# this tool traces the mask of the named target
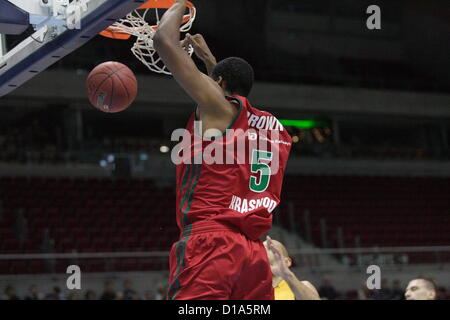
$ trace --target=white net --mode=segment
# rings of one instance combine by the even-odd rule
[[[154,48],[153,43],[153,39],[160,21],[160,11],[162,16],[162,11],[166,9],[150,8],[145,9],[137,9],[130,13],[125,18],[121,19],[108,28],[108,31],[114,33],[125,33],[137,38],[131,49],[132,53],[150,70],[157,73],[161,73],[171,75],[170,71],[166,67]],[[185,33],[191,29],[196,16],[196,10],[194,6],[189,9],[189,14],[184,16],[180,31]],[[193,54],[193,49],[190,45],[186,50],[190,56]],[[151,12],[154,12],[155,16],[150,18]],[[148,21],[156,21],[155,26]]]

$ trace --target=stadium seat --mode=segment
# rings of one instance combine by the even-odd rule
[[[6,192],[2,199],[4,211],[0,226],[0,249],[5,253],[39,253],[45,229],[49,229],[51,238],[55,241],[55,252],[65,252],[156,251],[168,251],[179,235],[175,220],[174,188],[158,188],[151,179],[93,179],[1,177]],[[444,245],[450,236],[449,223],[449,205],[450,184],[447,179],[433,178],[365,177],[286,175],[281,205],[277,209],[277,218],[286,229],[292,228],[292,220],[297,231],[303,232],[303,211],[309,209],[312,238],[317,245],[321,246],[320,219],[325,219],[329,246],[337,246],[337,228],[342,227],[345,246],[354,246],[356,237],[360,237],[360,245],[364,247],[373,246]],[[41,262],[0,262],[0,273],[34,272],[33,268],[40,272],[52,272]],[[22,244],[18,243],[14,231],[15,211],[25,206],[24,215],[28,222],[28,239]],[[124,271],[138,268],[151,271],[159,262],[154,259],[122,260],[119,265]],[[95,272],[106,269],[107,265],[103,259],[79,260],[89,270]],[[289,217],[289,201],[294,205],[293,217]],[[429,259],[429,257],[411,255],[410,259]],[[57,272],[61,271],[63,263],[59,261],[55,266]]]

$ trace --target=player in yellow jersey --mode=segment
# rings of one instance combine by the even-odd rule
[[[274,290],[275,300],[320,300],[320,297],[315,287],[309,281],[300,281],[290,269],[292,264],[292,260],[289,256],[288,252],[284,245],[278,241],[274,240],[267,236],[266,241],[264,241],[264,245],[267,251],[268,257],[272,272],[272,283]]]

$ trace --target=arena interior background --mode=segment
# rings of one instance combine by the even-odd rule
[[[281,204],[274,214],[274,227],[270,235],[286,244],[295,262],[294,269],[299,278],[311,281],[327,299],[400,298],[408,280],[420,275],[431,277],[438,283],[442,298],[448,298],[450,291],[450,53],[449,45],[450,19],[445,1],[415,1],[248,0],[213,1],[197,0],[198,15],[192,33],[202,33],[218,59],[234,56],[243,57],[255,67],[257,83],[250,97],[253,105],[267,110],[284,120],[299,120],[287,127],[295,142],[287,169]],[[183,126],[195,106],[171,78],[150,73],[129,52],[130,43],[97,37],[20,88],[0,99],[0,294],[3,298],[28,296],[29,287],[35,284],[40,298],[102,298],[113,297],[159,299],[167,284],[168,250],[179,234],[175,223],[174,166],[170,160],[171,132]],[[127,111],[117,114],[102,113],[90,106],[85,94],[84,81],[89,71],[98,64],[110,60],[119,61],[128,65],[138,75],[139,91],[137,100]],[[365,289],[367,265],[381,266],[383,291],[376,294]],[[69,292],[66,287],[66,267],[71,264],[79,265],[82,271],[82,290]],[[366,26],[366,7],[376,3],[382,11],[382,30],[369,30]],[[21,36],[8,36],[7,46],[12,47],[20,41]]]

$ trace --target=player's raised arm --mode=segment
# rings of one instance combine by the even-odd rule
[[[195,64],[180,44],[180,27],[182,19],[186,9],[186,0],[177,0],[174,4],[164,15],[161,20],[156,33],[153,39],[155,48],[163,61],[178,82],[183,88],[199,105],[202,120],[206,120],[206,127],[213,127],[223,131],[228,126],[237,112],[235,108],[225,99],[223,90],[216,81],[199,71]]]

